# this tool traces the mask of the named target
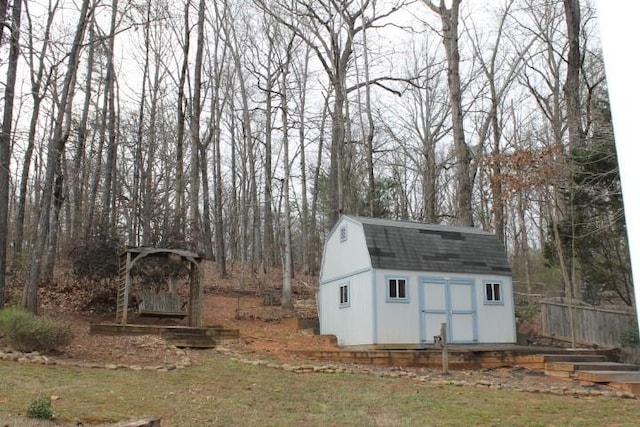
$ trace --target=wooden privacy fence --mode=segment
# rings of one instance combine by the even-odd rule
[[[631,311],[627,312],[617,310],[601,309],[589,306],[578,305],[573,306],[575,323],[575,343],[591,345],[596,344],[601,346],[616,347],[621,345],[621,336],[631,328],[636,314]],[[543,331],[543,336],[571,341],[571,334],[569,308],[566,303],[546,300],[541,302]]]

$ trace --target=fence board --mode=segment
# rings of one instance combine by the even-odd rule
[[[621,345],[621,335],[630,328],[635,317],[635,313],[582,306],[574,306],[576,342],[582,344],[616,347]],[[542,313],[543,335],[571,341],[571,335],[569,313],[569,308],[567,304],[558,302],[541,301]]]

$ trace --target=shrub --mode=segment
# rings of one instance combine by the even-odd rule
[[[7,341],[19,351],[37,351],[48,352],[56,350],[69,344],[73,338],[73,334],[69,326],[63,323],[44,317],[40,317],[36,316],[31,313],[19,308],[7,308],[0,311],[0,330],[3,331]]]
[[[54,417],[52,405],[50,397],[43,394],[39,394],[39,395],[32,399],[29,403],[26,414],[29,418],[50,420]]]
[[[117,236],[111,236],[99,235],[83,241],[76,242],[69,254],[74,275],[78,278],[98,281],[104,279],[114,278],[118,276],[119,262],[118,256],[122,246]]]
[[[620,342],[622,346],[629,347],[640,347],[640,336],[638,328],[638,323],[634,320],[630,321],[626,329],[622,331],[620,338]]]

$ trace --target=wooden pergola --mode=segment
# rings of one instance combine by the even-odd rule
[[[166,292],[159,292],[147,291],[137,295],[139,300],[139,313],[143,316],[166,317],[181,318],[187,316],[189,326],[197,327],[201,326],[202,284],[203,273],[201,264],[202,260],[198,254],[184,250],[164,248],[138,247],[130,247],[121,253],[119,261],[119,278],[116,314],[116,325],[127,325],[128,304],[132,281],[131,271],[134,265],[139,261],[147,257],[164,258],[173,260],[178,259],[189,264],[189,297],[185,309],[179,299],[175,288]]]

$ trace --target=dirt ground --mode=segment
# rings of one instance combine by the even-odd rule
[[[238,342],[225,343],[225,346],[241,352],[282,360],[289,360],[292,356],[290,350],[305,349],[334,350],[338,348],[329,337],[315,335],[311,329],[297,329],[297,319],[290,313],[285,313],[278,307],[264,307],[262,298],[253,296],[230,296],[211,294],[204,297],[203,325],[215,325],[230,329],[238,329],[240,336]],[[177,353],[158,336],[109,336],[89,334],[89,325],[93,322],[114,322],[115,315],[99,315],[87,313],[75,313],[71,315],[54,316],[72,325],[75,336],[74,341],[57,357],[100,363],[110,363],[130,365],[152,365],[173,362]],[[147,324],[180,325],[186,322],[166,319],[141,318],[131,311],[129,322],[135,324]],[[209,350],[189,350],[195,356],[204,356]]]

